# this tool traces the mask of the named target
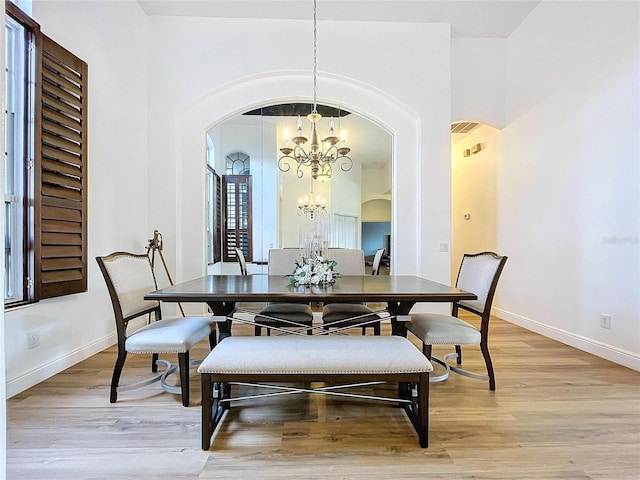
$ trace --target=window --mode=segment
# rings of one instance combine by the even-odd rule
[[[250,175],[250,157],[242,152],[235,152],[226,156],[226,175]]]
[[[6,90],[5,214],[7,227],[5,241],[5,307],[38,301],[46,298],[87,291],[87,224],[86,220],[87,178],[86,166],[87,154],[87,64],[41,33],[38,25],[11,2],[6,2]]]
[[[224,209],[225,213],[223,239],[224,243],[223,250],[223,261],[232,262],[236,260],[235,247],[241,249],[247,261],[252,261],[252,215],[251,210],[252,196],[250,168],[250,156],[238,151],[226,155],[226,174],[223,178],[223,189],[225,193],[224,201]]]
[[[33,112],[29,99],[34,99],[33,68],[34,63],[33,52],[34,38],[30,30],[8,15],[5,22],[5,81],[6,85],[5,100],[5,221],[5,303],[13,303],[29,301],[33,296],[33,275],[28,250],[29,239],[33,236],[33,220],[28,214],[29,200],[32,196],[31,182],[33,166],[33,143],[34,133],[32,120]]]
[[[225,214],[223,238],[224,243],[223,252],[223,260],[226,262],[232,262],[236,261],[235,247],[241,249],[247,261],[251,262],[253,258],[252,249],[251,179],[251,175],[223,175],[224,207]]]

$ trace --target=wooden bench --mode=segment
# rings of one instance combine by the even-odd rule
[[[229,337],[220,342],[200,364],[198,371],[201,375],[202,389],[202,448],[207,451],[211,444],[211,438],[224,413],[230,406],[230,402],[244,399],[240,397],[231,398],[231,383],[243,383],[268,382],[305,384],[309,382],[339,383],[368,382],[398,382],[398,398],[388,398],[340,393],[333,386],[316,388],[271,386],[266,387],[288,390],[292,393],[316,392],[394,402],[402,405],[417,432],[421,448],[428,446],[429,373],[434,369],[421,351],[405,338],[397,336],[352,336],[342,335],[294,336],[269,337]]]

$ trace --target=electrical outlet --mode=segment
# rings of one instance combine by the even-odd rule
[[[601,328],[610,329],[611,329],[611,316],[607,314],[601,314],[600,317],[600,324]]]
[[[445,242],[441,242],[439,248],[439,252],[445,253],[449,251],[449,244]]]
[[[31,332],[27,333],[27,348],[29,349],[33,349],[39,346],[39,333],[37,332]]]

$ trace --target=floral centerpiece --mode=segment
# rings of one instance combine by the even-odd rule
[[[321,286],[333,283],[335,280],[334,268],[338,263],[333,260],[327,260],[320,256],[316,256],[313,258],[308,258],[304,257],[300,260],[295,260],[295,267],[293,272],[290,276],[290,283],[295,286],[306,285],[319,285]]]

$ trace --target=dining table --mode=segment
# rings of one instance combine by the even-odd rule
[[[369,275],[341,276],[333,283],[326,285],[293,285],[287,275],[256,275],[208,275],[147,293],[144,299],[166,302],[191,303],[206,303],[217,320],[220,341],[231,334],[233,318],[237,302],[308,303],[358,303],[369,302],[384,303],[391,322],[391,330],[393,335],[407,336],[406,323],[410,318],[410,312],[416,303],[446,302],[450,303],[477,298],[475,294],[451,286],[413,275]]]

